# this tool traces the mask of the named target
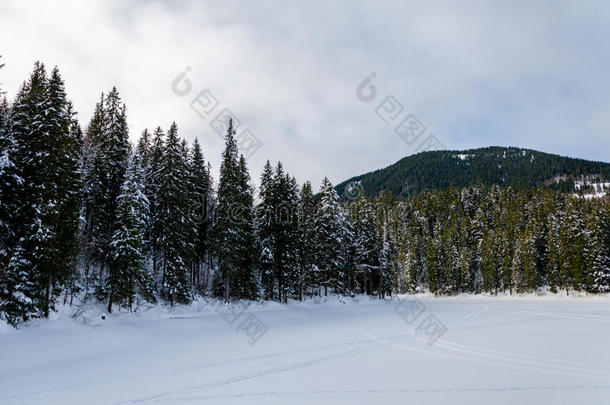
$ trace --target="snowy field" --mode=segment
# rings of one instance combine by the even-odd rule
[[[478,297],[436,298],[421,296],[417,305],[405,311],[406,296],[396,312],[398,300],[380,302],[363,298],[343,305],[336,298],[324,303],[250,305],[244,314],[236,306],[234,312],[202,302],[180,308],[157,308],[132,314],[120,313],[101,320],[102,307],[93,308],[76,321],[64,314],[19,330],[0,329],[0,404],[313,404],[372,404],[391,400],[406,404],[551,404],[610,403],[610,297]],[[435,342],[420,323],[433,314],[447,330]]]

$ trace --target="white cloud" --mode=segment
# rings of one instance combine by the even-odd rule
[[[208,87],[264,144],[248,161],[256,181],[265,160],[282,160],[299,181],[311,179],[316,185],[325,174],[335,181],[384,166],[414,152],[415,148],[405,144],[374,114],[374,106],[356,99],[355,88],[365,76],[375,70],[379,97],[392,94],[449,148],[463,148],[505,143],[587,158],[607,160],[610,141],[607,132],[610,82],[607,78],[609,28],[607,23],[610,7],[604,2],[572,3],[534,2],[361,2],[345,1],[289,3],[278,1],[240,2],[209,2],[80,1],[69,2],[19,1],[0,4],[0,53],[6,66],[0,73],[0,81],[11,97],[28,75],[35,59],[60,68],[83,125],[87,124],[100,93],[116,85],[127,104],[131,133],[134,141],[144,127],[167,126],[175,119],[187,140],[198,137],[216,170],[223,142],[189,106],[190,96],[181,98],[172,93],[169,83],[188,65],[194,94]]]

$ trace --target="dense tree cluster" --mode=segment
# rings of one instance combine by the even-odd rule
[[[13,103],[9,106],[6,101],[2,101],[2,123],[0,143],[4,149],[0,152],[2,159],[0,214],[3,228],[0,280],[0,303],[2,310],[13,319],[26,318],[29,313],[36,312],[47,315],[52,308],[55,298],[70,281],[75,271],[76,243],[80,197],[79,155],[81,144],[81,133],[64,90],[64,83],[57,69],[48,74],[42,64],[37,63],[31,76],[22,86]]]
[[[216,187],[198,141],[189,146],[179,135],[175,122],[166,129],[144,130],[135,145],[130,144],[126,108],[116,88],[102,95],[86,131],[82,134],[56,68],[49,75],[39,62],[12,103],[0,99],[0,316],[13,323],[48,314],[62,297],[65,304],[77,293],[83,300],[96,299],[105,303],[109,312],[118,307],[133,309],[141,300],[188,303],[196,294],[213,295],[223,299],[262,299],[284,301],[315,295],[361,293],[380,296],[426,290],[436,294],[526,292],[548,287],[552,290],[610,292],[610,205],[602,200],[588,200],[545,188],[476,185],[415,193],[407,199],[396,200],[388,193],[378,198],[360,197],[345,204],[329,180],[324,179],[316,196],[309,181],[300,186],[280,162],[273,166],[268,161],[262,172],[256,203],[245,158],[239,153],[232,121],[228,120],[219,181]]]
[[[450,188],[445,191],[422,193],[402,203],[395,203],[387,214],[390,223],[395,222],[396,233],[390,233],[397,248],[393,275],[393,288],[402,293],[424,288],[438,294],[455,294],[463,292],[532,292],[547,285],[553,292],[561,289],[594,292],[604,292],[609,290],[608,278],[610,274],[610,205],[602,200],[587,200],[544,189],[531,189],[516,191],[511,188],[473,186],[462,189]]]

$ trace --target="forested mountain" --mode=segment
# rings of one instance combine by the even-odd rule
[[[603,179],[610,179],[610,163],[597,162],[560,156],[528,149],[509,147],[488,147],[458,151],[428,151],[406,157],[388,167],[351,178],[337,185],[336,190],[340,196],[345,196],[345,187],[355,182],[359,184],[358,191],[368,197],[374,197],[389,192],[396,197],[405,197],[426,190],[430,191],[447,189],[450,185],[460,188],[476,184],[489,186],[494,184],[516,188],[533,187],[544,185],[564,191],[574,191],[574,180],[582,176],[597,175]]]

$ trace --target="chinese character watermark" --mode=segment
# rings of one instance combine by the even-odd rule
[[[235,331],[244,333],[248,338],[248,344],[253,345],[267,332],[268,328],[256,315],[249,313],[248,315],[246,312],[248,305],[242,302],[230,303],[222,303],[217,301],[213,303],[214,310],[230,325],[235,325]]]
[[[241,153],[247,158],[251,157],[262,145],[262,142],[247,128],[240,131],[241,122],[232,111],[227,108],[218,108],[220,104],[219,100],[215,97],[209,89],[205,89],[201,91],[191,100],[190,105],[193,111],[203,119],[209,122],[209,126],[224,140],[224,132],[229,119],[233,119],[233,125],[236,130],[236,142]],[[184,71],[180,72],[174,79],[171,84],[171,89],[174,94],[180,97],[184,97],[191,94],[193,86],[187,75],[192,69],[188,66]]]
[[[395,308],[395,312],[409,325],[413,325],[419,318],[420,320],[414,330],[417,335],[424,337],[428,345],[431,345],[439,339],[447,330],[446,326],[433,314],[429,314],[423,318],[420,317],[426,310],[425,305],[418,299],[410,296],[399,301]]]
[[[390,94],[381,101],[374,110],[377,116],[387,125],[392,127],[394,131],[406,144],[411,146],[420,140],[426,132],[426,128],[418,118],[414,114],[406,112],[404,107],[397,99],[394,95]],[[356,88],[356,94],[359,100],[366,103],[371,102],[377,98],[378,92],[376,86],[372,83],[377,74],[373,72],[362,81]],[[415,148],[415,153],[436,150],[442,150],[446,149],[445,147],[435,135],[429,135]]]

